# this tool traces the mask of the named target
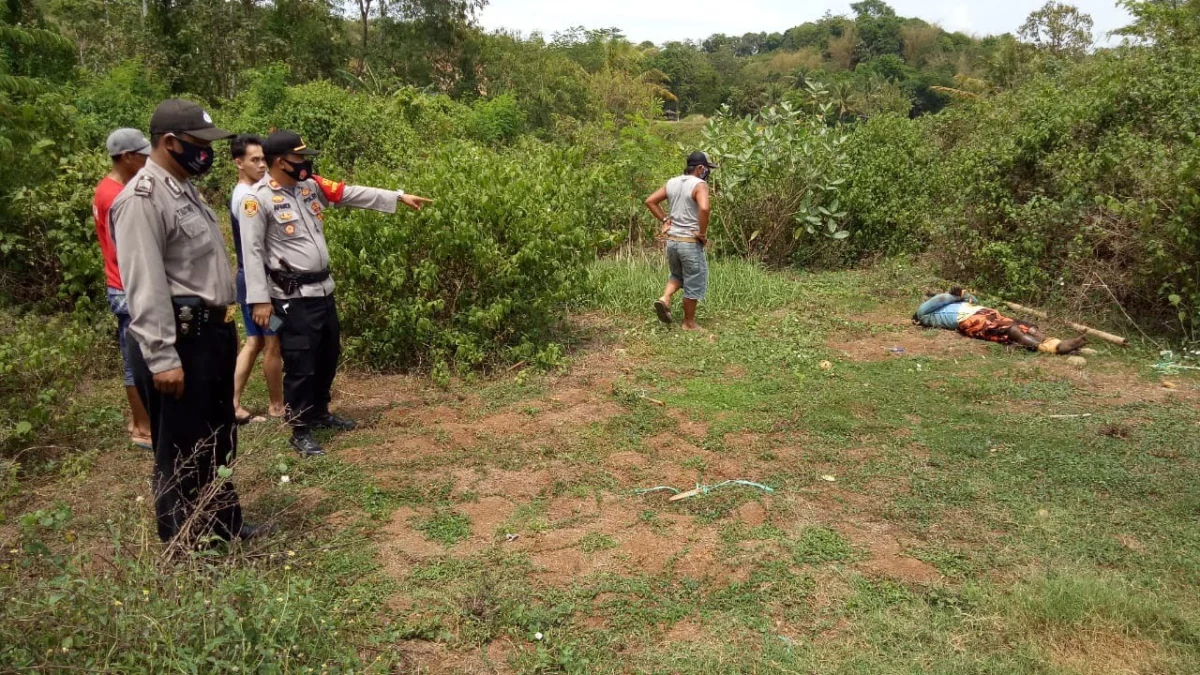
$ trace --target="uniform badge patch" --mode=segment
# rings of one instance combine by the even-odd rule
[[[153,180],[148,176],[141,176],[135,185],[135,194],[146,197],[148,197],[152,195],[154,184]]]
[[[295,226],[290,224],[284,228],[285,233],[290,236],[295,234]]]
[[[277,214],[276,216],[279,221],[284,222],[291,221],[296,219],[296,213],[289,211],[285,211]]]
[[[307,188],[303,188],[301,191],[301,196],[303,197],[307,197],[312,193],[311,189]]]
[[[286,199],[282,196],[277,195],[272,197],[272,201],[275,203],[281,203]]]
[[[313,214],[319,216],[321,215],[322,209],[320,202],[315,201],[310,204],[310,208]]]
[[[280,184],[275,180],[273,179],[268,182],[269,187],[276,190],[282,189],[281,188]]]
[[[164,179],[164,181],[167,187],[175,196],[181,196],[183,193],[183,189],[173,177],[169,176]]]
[[[252,217],[256,216],[259,210],[259,205],[256,199],[248,198],[243,201],[242,210],[244,215],[248,217]]]

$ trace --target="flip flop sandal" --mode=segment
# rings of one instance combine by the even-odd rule
[[[130,441],[133,447],[145,450],[152,450],[151,439],[147,438],[133,436]]]
[[[243,426],[248,424],[252,421],[252,417],[249,415],[243,417],[239,417],[235,416],[235,421],[238,426]]]
[[[255,424],[263,423],[268,421],[267,417],[260,415],[256,415],[249,419],[249,422]]]
[[[672,322],[669,306],[660,299],[653,302],[653,305],[658,317],[659,321],[665,324],[671,324]]]

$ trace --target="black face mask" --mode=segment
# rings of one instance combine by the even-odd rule
[[[706,180],[710,174],[711,170],[707,167],[702,166],[700,173],[696,176],[702,180]]]
[[[284,169],[285,173],[296,181],[303,181],[312,177],[313,173],[313,166],[311,160],[307,160],[299,163],[295,163],[285,160],[290,165],[290,169]]]
[[[171,157],[191,176],[198,176],[202,175],[211,169],[214,160],[214,156],[211,147],[191,143],[179,137],[175,137],[182,146],[183,150],[179,152],[167,150]]]

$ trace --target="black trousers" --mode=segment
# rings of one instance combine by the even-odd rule
[[[178,338],[176,348],[184,373],[184,393],[179,399],[158,392],[138,344],[132,339],[127,342],[126,352],[133,370],[135,385],[150,416],[154,456],[154,484],[158,534],[165,543],[182,531],[189,518],[196,517],[190,534],[199,537],[212,533],[226,539],[236,536],[242,528],[242,511],[232,482],[218,476],[219,467],[230,465],[236,456],[237,433],[233,403],[234,374],[238,346],[236,324],[204,325],[198,336]]]
[[[333,296],[272,300],[275,313],[284,321],[278,332],[284,367],[284,396],[294,433],[304,433],[312,423],[328,414],[332,388],[340,356],[340,325]]]

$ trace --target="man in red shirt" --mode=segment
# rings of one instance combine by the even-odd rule
[[[109,306],[118,319],[117,336],[124,362],[124,382],[132,418],[129,428],[133,445],[146,449],[151,449],[151,426],[147,411],[134,385],[133,374],[130,364],[125,358],[126,331],[130,322],[130,315],[118,267],[115,243],[109,217],[111,206],[126,184],[145,164],[152,145],[139,130],[124,128],[112,132],[107,140],[107,151],[112,160],[112,170],[97,184],[93,205],[93,213],[99,245],[103,256]]]

